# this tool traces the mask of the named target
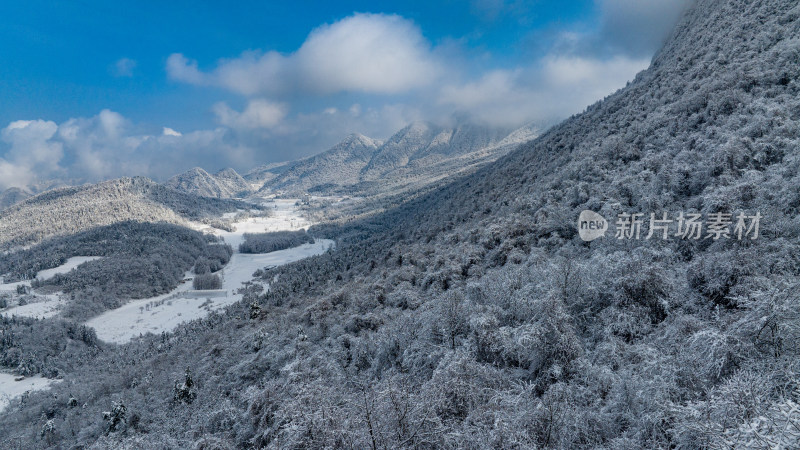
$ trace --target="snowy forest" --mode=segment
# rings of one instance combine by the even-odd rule
[[[686,13],[650,65],[627,86],[476,171],[441,182],[375,214],[319,223],[306,231],[245,233],[240,246],[180,226],[189,213],[236,213],[238,201],[210,199],[149,223],[124,221],[41,238],[19,231],[6,247],[34,241],[36,246],[1,255],[0,272],[23,281],[74,256],[104,256],[33,286],[62,290],[71,296],[62,318],[0,318],[0,364],[19,375],[58,378],[47,390],[29,392],[0,412],[2,448],[357,448],[637,449],[642,448],[800,448],[800,37],[800,5],[790,0],[698,0]],[[234,258],[285,249],[321,239],[335,239],[335,249],[280,266],[265,265],[237,293],[243,299],[161,334],[147,334],[120,345],[104,343],[80,321],[130,300],[170,292],[189,270],[201,277],[198,288],[218,288],[217,273]],[[649,234],[649,217],[730,214],[730,238],[625,239],[612,233],[588,243],[579,237],[578,216],[588,209],[612,221],[624,214],[644,213],[642,236]],[[761,216],[759,236],[736,239],[736,215],[752,217]]]

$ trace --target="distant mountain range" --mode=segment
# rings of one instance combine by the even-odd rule
[[[220,199],[244,198],[254,194],[262,195],[279,194],[298,195],[302,194],[368,196],[386,193],[399,193],[411,189],[423,187],[452,175],[472,171],[503,156],[518,145],[536,138],[540,132],[537,127],[530,125],[512,131],[467,123],[462,123],[452,127],[445,127],[426,122],[413,122],[384,141],[357,134],[351,134],[329,149],[313,156],[294,161],[266,164],[252,169],[243,176],[230,167],[212,174],[198,166],[169,179],[161,185],[185,194]],[[24,189],[12,188],[0,192],[0,212],[37,194],[59,187],[82,184],[79,180],[62,181],[58,180]]]
[[[384,141],[353,133],[328,150],[310,157],[294,161],[259,166],[241,177],[232,169],[226,169],[213,175],[200,168],[194,168],[167,181],[164,185],[180,191],[208,197],[225,198],[242,197],[255,193],[262,195],[277,193],[295,195],[303,193],[329,194],[372,195],[384,192],[396,192],[415,187],[419,187],[453,174],[475,169],[502,156],[519,144],[535,138],[539,132],[535,126],[527,126],[513,131],[472,124],[462,124],[449,128],[426,122],[414,122]]]

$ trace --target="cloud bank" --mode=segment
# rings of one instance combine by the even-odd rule
[[[376,94],[396,94],[430,85],[439,77],[443,70],[431,51],[431,46],[423,37],[421,31],[412,22],[395,15],[369,14],[357,14],[332,24],[322,26],[312,31],[299,49],[293,53],[284,55],[274,51],[262,52],[248,52],[235,59],[222,60],[212,72],[203,72],[198,69],[198,64],[178,52],[168,57],[166,69],[171,79],[197,85],[219,86],[247,96],[268,94],[283,95],[300,93],[329,94],[340,92],[360,92]]]
[[[551,50],[539,58],[511,67],[470,70],[469,51],[451,52],[426,40],[419,28],[409,20],[395,15],[357,14],[314,29],[296,51],[286,54],[273,51],[248,51],[237,57],[219,60],[211,69],[201,70],[197,62],[180,53],[170,54],[165,68],[171,80],[198,86],[211,86],[229,91],[248,100],[240,112],[223,103],[213,106],[219,124],[241,130],[293,128],[299,121],[299,114],[314,115],[306,111],[294,115],[290,113],[293,104],[314,99],[319,103],[319,111],[345,109],[343,104],[326,105],[324,99],[336,101],[346,94],[361,95],[361,102],[374,106],[387,103],[411,105],[426,120],[441,121],[456,115],[495,125],[513,128],[531,122],[549,124],[581,111],[584,107],[622,87],[649,64],[650,58],[666,37],[689,0],[669,0],[657,2],[644,2],[637,0],[596,0],[598,24],[589,31],[566,29],[557,34]],[[518,1],[491,0],[472,3],[474,13],[485,15],[487,20],[508,15],[527,17]]]
[[[225,100],[209,101],[208,110],[216,124],[193,130],[177,130],[161,124],[135,124],[114,111],[102,110],[96,116],[72,118],[59,124],[46,120],[21,120],[12,122],[0,131],[0,189],[26,186],[46,178],[78,178],[90,181],[125,175],[147,175],[161,180],[198,164],[212,171],[230,166],[243,171],[263,163],[289,160],[324,151],[350,133],[359,132],[382,140],[415,119],[443,122],[459,117],[509,129],[533,122],[540,126],[555,123],[618,89],[648,65],[651,57],[667,36],[689,0],[642,1],[636,0],[595,0],[597,22],[591,27],[562,28],[549,34],[549,48],[528,60],[517,58],[510,63],[460,41],[431,43],[415,23],[398,15],[356,14],[312,30],[297,49],[286,54],[271,50],[248,51],[201,69],[201,64],[178,52],[167,57],[166,76],[175,83],[195,86],[199,92],[222,92]],[[483,0],[473,2],[473,10],[489,21],[509,16],[525,20],[533,12],[518,1]],[[132,77],[137,62],[123,57],[115,63],[113,76]]]
[[[160,134],[140,133],[132,123],[116,112],[104,110],[97,115],[87,118],[72,118],[60,124],[50,121],[14,121],[0,131],[0,137],[10,147],[0,160],[0,189],[15,187],[27,187],[47,179],[66,178],[92,181],[127,175],[146,175],[161,179],[173,175],[176,170],[195,161],[224,166],[230,163],[242,164],[255,158],[253,150],[239,144],[230,138],[230,130],[223,128],[198,131],[182,134],[165,126]]]

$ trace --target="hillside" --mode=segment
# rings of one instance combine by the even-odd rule
[[[362,135],[354,134],[349,136],[327,151],[292,164],[284,171],[268,181],[265,186],[270,190],[307,191],[317,186],[334,185],[348,185],[358,183],[360,179],[360,171],[371,160],[381,143]]]
[[[173,334],[149,338],[103,352],[47,392],[36,393],[0,419],[0,432],[14,442],[56,446],[249,448],[799,448],[800,318],[796,306],[800,275],[800,42],[800,7],[793,1],[697,0],[647,70],[621,90],[474,173],[380,215],[339,227],[316,227],[310,234],[337,238],[337,251],[263,273],[244,300],[223,314],[189,324]],[[730,237],[718,238],[646,237],[650,215],[664,213],[731,214]],[[589,243],[578,238],[577,217],[584,209],[598,212],[613,225],[621,213],[643,213],[642,239],[617,239],[612,233]],[[760,235],[737,239],[734,226],[737,214],[762,215]],[[70,408],[65,400],[72,395],[86,407]],[[126,420],[111,424],[110,408]]]
[[[56,189],[39,194],[0,212],[0,250],[37,243],[48,237],[75,233],[96,227],[129,220],[144,222],[165,222],[184,225],[187,219],[199,220],[208,216],[216,216],[250,206],[235,201],[204,198],[178,192],[160,185],[146,178],[138,177],[113,180],[91,185]]]
[[[181,174],[174,176],[164,183],[165,186],[183,193],[205,197],[218,198],[228,198],[241,197],[245,196],[251,192],[251,186],[235,170],[230,168],[224,169],[213,175],[210,174],[201,168],[195,167]]]
[[[467,124],[463,124],[453,128],[445,128],[422,122],[415,122],[398,132],[386,141],[362,171],[363,180],[375,180],[395,170],[417,162],[424,164],[426,159],[438,159],[460,155],[464,155],[482,149],[491,147],[502,139],[509,132],[490,128]]]
[[[414,122],[396,133],[383,143],[361,135],[351,135],[332,148],[315,156],[298,161],[256,169],[247,176],[252,181],[257,180],[264,183],[259,193],[265,194],[279,192],[294,194],[304,193],[365,196],[379,196],[421,189],[455,174],[473,171],[478,167],[499,158],[521,142],[532,139],[536,136],[535,128],[528,126],[510,133],[505,130],[465,123],[449,128],[425,122]]]

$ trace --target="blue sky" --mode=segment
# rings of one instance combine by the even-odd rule
[[[621,87],[646,65],[675,22],[686,1],[609,0],[533,1],[475,0],[471,2],[443,1],[370,2],[123,2],[7,2],[0,9],[0,188],[28,185],[44,178],[74,178],[94,180],[124,175],[145,175],[160,179],[199,164],[212,171],[231,166],[242,172],[263,163],[297,158],[325,150],[350,133],[359,132],[381,140],[415,119],[447,123],[458,117],[510,129],[532,122],[545,125],[558,121]]]

